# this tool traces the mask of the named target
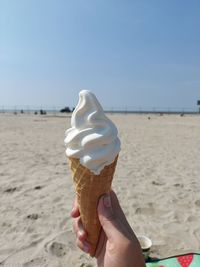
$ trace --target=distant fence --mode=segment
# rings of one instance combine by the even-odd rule
[[[112,113],[112,112],[115,113],[158,113],[177,114],[175,113],[181,114],[179,113],[192,114],[199,113],[199,109],[197,108],[179,107],[144,107],[140,106],[136,107],[128,107],[124,106],[126,107],[119,107],[109,108],[105,108],[106,111]]]
[[[23,111],[25,113],[34,113],[35,111],[46,110],[44,111],[54,112],[58,112],[64,107],[52,106],[42,105],[38,106],[24,105],[6,106],[2,105],[1,107],[0,105],[0,111],[1,113],[6,112],[19,112]]]
[[[176,107],[164,107],[166,108],[160,107],[144,107],[140,106],[136,107],[130,106],[122,106],[120,107],[104,107],[104,110],[109,113],[157,113],[174,114],[178,114],[182,113],[187,114],[193,114],[200,113],[200,111],[198,107],[194,108],[190,108],[182,107],[184,108]],[[65,107],[62,106],[52,106],[42,105],[38,106],[24,105],[18,106],[20,105],[10,106],[2,106],[4,105],[0,106],[0,113],[27,113],[29,114],[37,112],[44,111],[51,113],[56,113],[61,112],[59,111]],[[73,111],[73,107],[69,107],[71,111],[72,109]]]

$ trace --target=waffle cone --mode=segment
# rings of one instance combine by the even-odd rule
[[[117,162],[118,155],[114,161],[114,162],[104,168],[99,175],[95,175],[87,168],[80,164],[79,159],[73,158],[69,158],[70,167],[71,169],[75,187],[78,205],[83,226],[87,233],[87,239],[91,246],[90,253],[91,257],[95,255],[97,245],[101,229],[101,226],[98,218],[97,209],[98,201],[101,195],[105,194],[111,190],[111,185]]]

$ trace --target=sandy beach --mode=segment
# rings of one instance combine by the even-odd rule
[[[64,138],[65,131],[70,125],[70,115],[58,115],[0,114],[0,243],[0,266],[19,267],[47,266],[54,267],[90,267],[95,266],[95,261],[84,254],[75,246],[75,237],[72,230],[72,222],[70,214],[74,197],[74,190],[65,155]],[[187,251],[200,251],[200,196],[199,192],[200,184],[200,116],[196,115],[162,115],[111,114],[109,116],[118,127],[122,147],[113,183],[113,188],[117,194],[129,222],[137,235],[146,235],[153,240],[152,256],[163,257]]]

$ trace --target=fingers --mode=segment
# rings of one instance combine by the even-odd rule
[[[77,199],[75,199],[71,213],[71,217],[76,218],[80,216],[79,207],[78,209]]]
[[[87,234],[83,227],[80,217],[76,219],[74,219],[73,224],[73,229],[77,237],[80,241],[82,241],[86,240],[87,236]]]
[[[78,207],[77,200],[75,199],[73,207],[71,212],[71,216],[74,218],[73,223],[73,229],[77,237],[80,241],[84,241],[87,237],[86,231],[84,230],[80,217],[80,213]]]
[[[71,213],[71,217],[74,218],[73,223],[73,229],[75,233],[77,238],[76,239],[76,243],[79,248],[86,253],[89,253],[90,249],[90,244],[86,241],[87,237],[87,234],[83,227],[80,216],[79,208],[78,207],[77,200],[75,199]]]
[[[76,239],[76,244],[80,249],[86,253],[89,253],[90,249],[90,245],[87,241],[87,234],[83,227],[80,217],[73,219],[73,229],[75,233],[77,238]]]
[[[76,245],[83,251],[86,253],[89,253],[90,251],[90,246],[88,242],[86,241],[80,241],[78,238],[76,241]]]

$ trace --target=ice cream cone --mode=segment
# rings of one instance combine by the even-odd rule
[[[98,241],[101,229],[101,226],[98,218],[97,209],[98,201],[101,195],[105,194],[111,190],[111,185],[117,162],[118,156],[114,159],[114,162],[107,166],[105,166],[98,176],[94,174],[87,168],[80,164],[79,158],[73,158],[69,157],[69,162],[72,173],[73,178],[76,191],[76,193],[80,214],[84,229],[87,231],[87,239],[91,246],[90,255],[93,257],[95,254]]]

